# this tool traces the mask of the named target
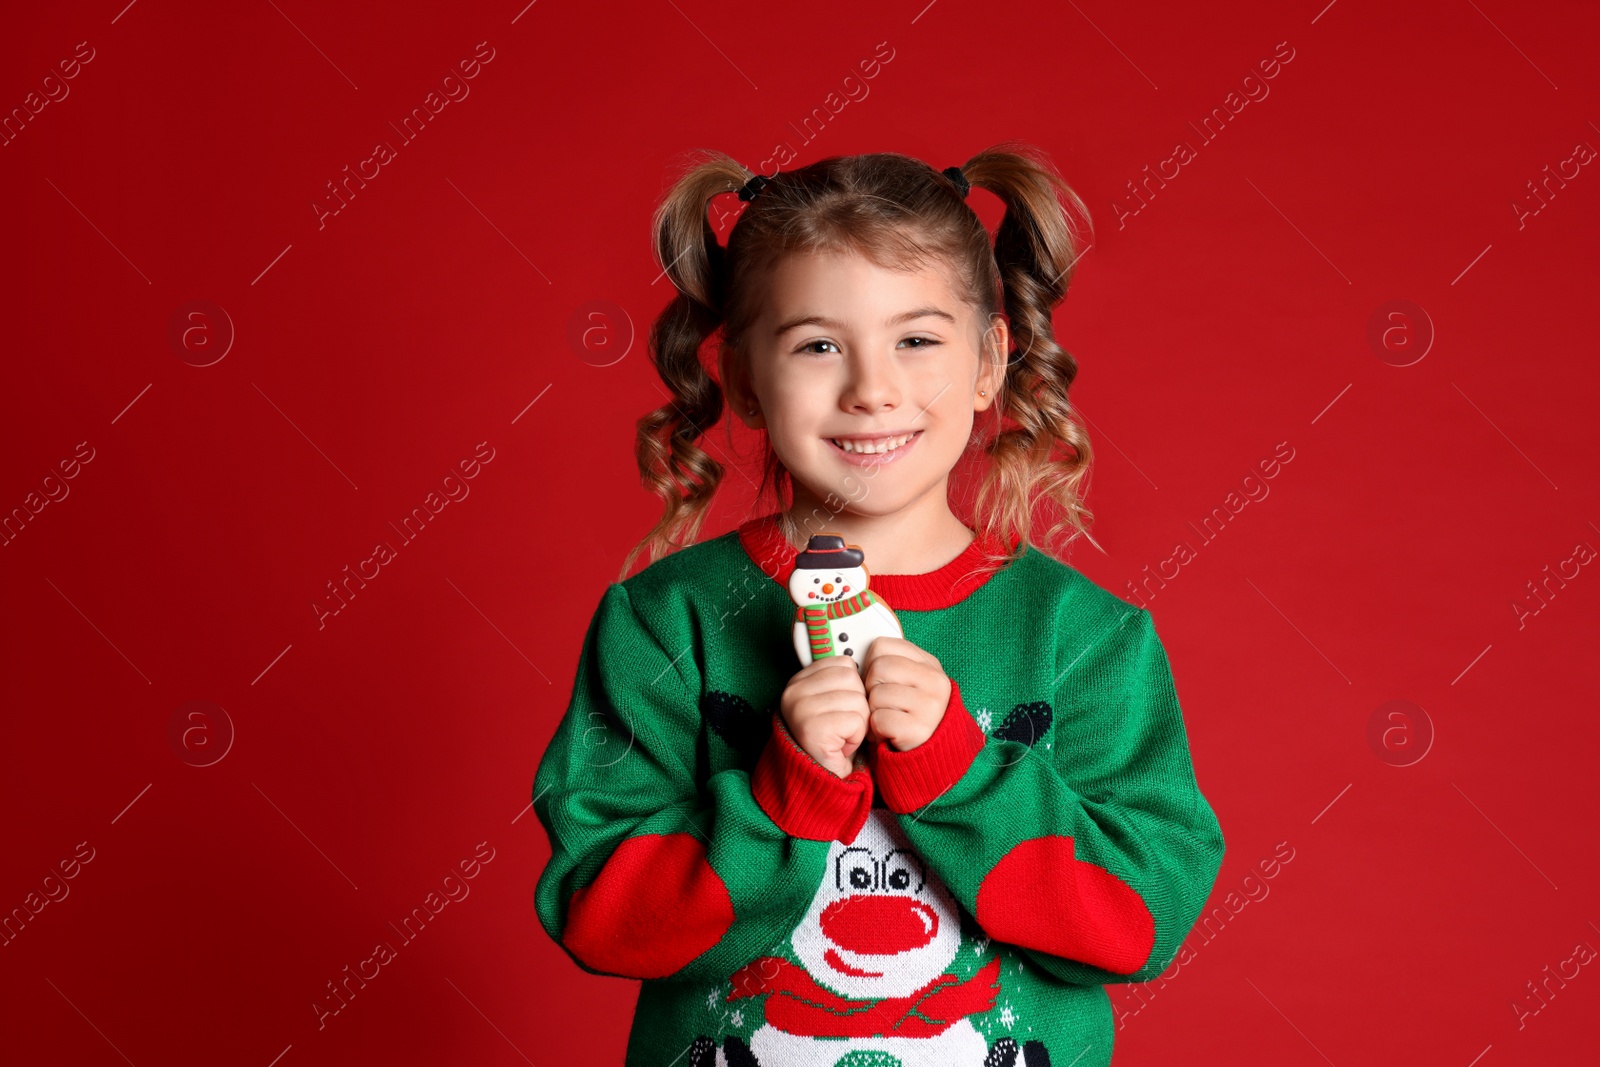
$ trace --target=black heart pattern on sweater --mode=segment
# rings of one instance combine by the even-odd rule
[[[753,767],[771,730],[770,714],[758,713],[750,702],[737,694],[716,690],[709,690],[700,698],[700,712],[716,734],[732,748],[739,752],[744,765]]]
[[[1049,729],[1053,720],[1053,714],[1050,704],[1044,700],[1016,704],[1000,726],[991,735],[1001,740],[1021,742],[1031,747],[1039,741]]]

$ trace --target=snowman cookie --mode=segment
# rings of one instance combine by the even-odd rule
[[[852,658],[859,672],[863,670],[868,648],[880,636],[904,637],[904,632],[894,612],[869,586],[869,577],[861,548],[845,544],[842,536],[822,534],[811,536],[806,549],[798,553],[787,588],[797,607],[793,631],[794,646],[803,667],[824,656],[837,655]]]

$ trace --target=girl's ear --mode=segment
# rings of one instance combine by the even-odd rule
[[[718,365],[724,396],[733,414],[752,429],[764,428],[765,420],[759,402],[752,389],[749,376],[747,358],[742,354],[724,343],[718,349]]]
[[[998,314],[992,317],[989,328],[985,331],[980,351],[979,374],[974,388],[973,403],[975,412],[987,410],[995,400],[997,392],[1005,377],[1009,355],[1010,339],[1008,326],[1004,318]]]

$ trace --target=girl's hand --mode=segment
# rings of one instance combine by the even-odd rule
[[[842,656],[826,656],[797,671],[790,679],[781,697],[780,712],[796,744],[839,778],[847,777],[854,768],[854,757],[867,736],[869,710],[862,677],[853,660]]]
[[[913,749],[927,740],[942,721],[952,690],[952,684],[936,657],[905,639],[885,636],[874,639],[867,652],[863,680],[869,712],[868,741],[886,740],[896,752]]]

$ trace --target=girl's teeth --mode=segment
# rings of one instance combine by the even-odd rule
[[[910,440],[916,434],[910,434],[887,438],[879,439],[872,441],[856,441],[832,439],[834,443],[847,452],[867,454],[876,454],[894,450]]]

